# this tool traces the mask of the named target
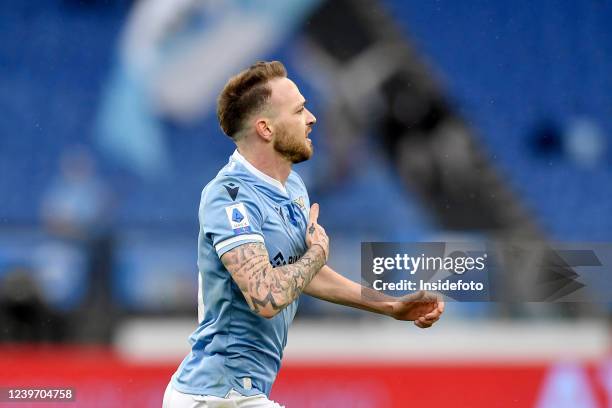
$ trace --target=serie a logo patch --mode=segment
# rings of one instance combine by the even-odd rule
[[[246,232],[251,232],[251,228],[246,209],[243,203],[237,203],[232,205],[225,208],[226,213],[231,227],[235,235]]]

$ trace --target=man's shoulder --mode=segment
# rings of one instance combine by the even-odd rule
[[[240,172],[230,169],[226,165],[203,189],[201,199],[202,204],[211,203],[217,199],[224,198],[220,201],[237,202],[247,200],[253,200],[257,201],[257,195],[249,180],[242,176]]]

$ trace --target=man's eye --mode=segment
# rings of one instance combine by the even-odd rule
[[[300,108],[297,112],[298,113],[300,113],[304,111],[304,107]]]

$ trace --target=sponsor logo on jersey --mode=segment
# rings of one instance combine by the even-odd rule
[[[236,203],[236,204],[226,207],[225,210],[229,221],[234,234],[238,234],[246,232],[251,232],[251,228],[246,209],[243,203]]]
[[[283,266],[288,264],[292,264],[298,261],[299,257],[297,256],[290,256],[287,261],[282,253],[278,252],[270,262],[274,267]]]

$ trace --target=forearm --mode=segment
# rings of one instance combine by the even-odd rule
[[[297,263],[274,268],[270,264],[267,252],[263,244],[254,243],[242,245],[223,255],[222,260],[224,264],[241,290],[250,308],[255,312],[267,318],[273,317],[281,310],[293,302],[311,281],[325,263],[325,255],[323,249],[318,244],[310,248]]]
[[[274,268],[270,267],[270,279],[267,283],[271,294],[275,304],[280,310],[295,301],[304,290],[308,286],[325,264],[325,254],[321,246],[315,245],[308,250],[296,263]]]
[[[308,286],[304,289],[304,293],[323,300],[368,311],[385,315],[389,315],[392,310],[391,304],[398,299],[380,293],[373,289],[365,287],[341,275],[326,265],[314,277]]]

